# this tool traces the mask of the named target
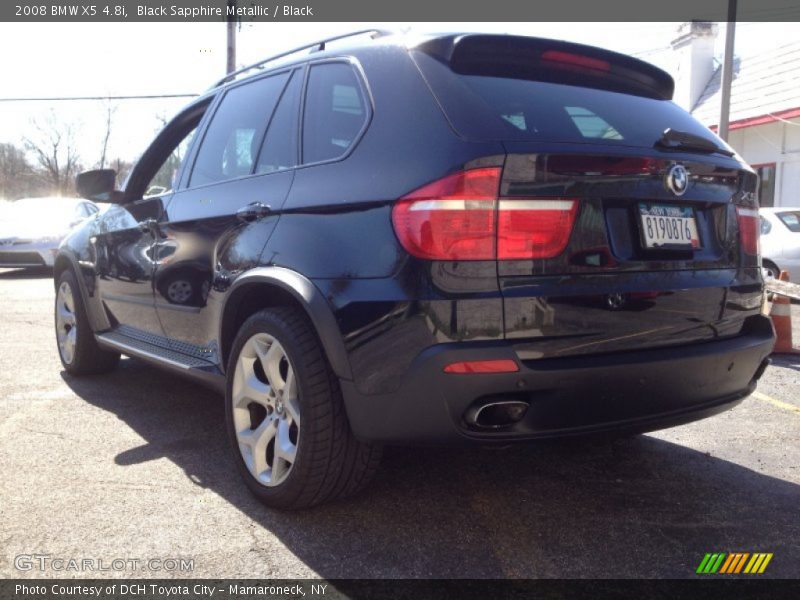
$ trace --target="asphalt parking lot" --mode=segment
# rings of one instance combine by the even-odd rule
[[[47,272],[0,271],[0,305],[4,321],[0,337],[0,470],[0,576],[13,577],[137,576],[386,578],[691,577],[706,552],[770,552],[775,554],[763,577],[800,577],[800,358],[775,358],[756,393],[737,408],[711,419],[648,435],[615,440],[574,441],[499,448],[390,448],[375,483],[357,499],[298,513],[280,513],[266,509],[252,498],[236,474],[224,434],[222,401],[215,393],[127,358],[113,374],[77,380],[62,373],[52,331],[53,285]],[[32,568],[20,571],[18,556],[35,554],[64,559],[93,559],[96,569],[115,560],[192,559],[194,571],[158,571],[144,566],[94,573]],[[800,305],[793,306],[795,338],[800,343]]]

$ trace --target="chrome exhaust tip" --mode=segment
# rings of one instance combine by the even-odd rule
[[[522,420],[524,417],[529,407],[528,403],[517,400],[496,400],[492,401],[486,401],[469,408],[465,414],[465,419],[468,424],[479,429],[498,429],[510,426]]]

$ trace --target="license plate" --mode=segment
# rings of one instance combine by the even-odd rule
[[[639,215],[642,240],[646,249],[696,249],[701,247],[693,208],[673,205],[653,204],[639,204]]]

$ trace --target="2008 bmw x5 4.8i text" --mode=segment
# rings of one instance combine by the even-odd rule
[[[250,76],[230,75],[179,113],[143,154],[121,190],[115,190],[113,171],[91,171],[78,176],[78,190],[86,198],[113,201],[113,207],[73,232],[61,246],[55,266],[57,341],[65,371],[76,376],[110,370],[125,353],[224,390],[229,434],[243,479],[259,498],[272,507],[299,508],[351,494],[363,487],[377,467],[382,443],[503,442],[607,431],[645,431],[692,421],[731,408],[753,391],[773,345],[773,328],[762,312],[763,285],[759,263],[756,174],[719,139],[671,101],[673,81],[667,74],[640,60],[590,47],[545,39],[476,34],[417,37],[381,35],[330,40],[259,63]]]

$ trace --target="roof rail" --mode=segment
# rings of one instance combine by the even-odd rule
[[[392,34],[392,30],[372,29],[367,29],[339,35],[310,43],[270,57],[234,71],[228,74],[213,85],[208,89],[214,89],[230,81],[234,80],[236,76],[256,68],[261,69],[264,65],[268,63],[304,50],[309,49],[315,52],[324,50],[327,44],[331,42],[347,38],[361,35],[370,34],[373,39]]]

